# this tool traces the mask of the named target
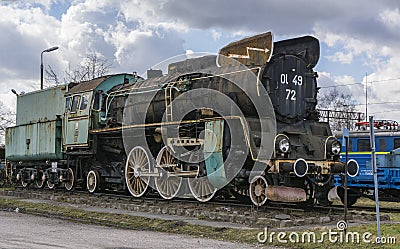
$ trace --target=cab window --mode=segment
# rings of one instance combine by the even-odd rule
[[[94,96],[93,106],[93,110],[100,111],[101,105],[101,98],[102,96],[101,91],[97,91]]]
[[[66,112],[70,111],[71,97],[67,97],[65,103],[65,112]]]
[[[382,139],[379,139],[379,146],[378,151],[387,151],[386,144],[386,140],[384,138],[380,138]]]
[[[82,99],[81,101],[80,108],[78,109],[82,110],[85,110],[87,108],[89,99],[89,94],[87,93],[82,95]]]
[[[368,139],[359,139],[357,143],[357,151],[361,152],[362,151],[369,151],[371,150],[370,145],[370,140]]]
[[[394,149],[400,148],[400,138],[395,138],[394,141]]]
[[[77,109],[80,101],[80,97],[81,96],[78,95],[74,96],[72,100],[71,111],[72,113],[76,112]]]

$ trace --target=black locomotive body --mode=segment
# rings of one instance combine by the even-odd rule
[[[341,145],[332,135],[328,123],[318,122],[317,103],[317,75],[313,69],[319,58],[319,41],[310,36],[272,43],[272,34],[266,33],[232,43],[222,49],[218,56],[207,56],[169,64],[169,74],[163,75],[158,71],[150,71],[149,78],[145,80],[135,75],[111,82],[95,80],[70,86],[64,95],[65,111],[62,115],[63,124],[62,159],[53,159],[39,167],[33,167],[35,161],[14,163],[18,176],[24,182],[35,181],[38,177],[51,183],[83,184],[91,193],[103,188],[127,189],[134,197],[141,197],[152,187],[165,199],[191,196],[200,201],[208,201],[216,195],[233,196],[242,200],[249,199],[259,207],[267,201],[300,202],[313,203],[316,198],[321,204],[329,204],[328,193],[333,187],[333,175],[344,173],[344,164],[339,161]],[[77,106],[82,105],[86,92],[91,92],[87,99],[89,108],[87,113],[72,112],[76,98],[80,93]],[[82,137],[80,127],[87,118],[87,137]],[[51,168],[51,162],[59,162],[58,169]]]

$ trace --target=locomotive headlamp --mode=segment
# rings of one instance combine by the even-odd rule
[[[327,138],[325,142],[325,152],[327,157],[332,156],[337,156],[340,154],[341,150],[341,143],[335,137],[331,136]]]
[[[284,138],[282,138],[279,142],[278,147],[279,145],[279,150],[283,153],[284,153],[288,152],[290,148],[290,144],[288,139]]]
[[[337,141],[333,141],[331,145],[331,151],[333,155],[339,155],[339,154],[341,151],[341,146],[340,142],[336,140]]]

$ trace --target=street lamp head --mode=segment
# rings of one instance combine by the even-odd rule
[[[50,52],[58,49],[60,47],[56,46],[54,47],[52,47],[43,51],[44,52]]]
[[[17,96],[19,96],[19,95],[16,91],[15,89],[11,89],[11,92]]]
[[[52,47],[42,51],[41,54],[41,63],[40,67],[41,73],[41,89],[43,89],[43,53],[48,52],[50,52],[58,49],[60,47],[56,46],[53,46],[55,47]]]

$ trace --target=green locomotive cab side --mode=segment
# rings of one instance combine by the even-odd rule
[[[65,96],[65,104],[64,123],[65,131],[63,135],[64,146],[65,150],[72,148],[89,148],[89,131],[91,130],[100,128],[105,126],[106,122],[106,99],[114,87],[125,84],[131,84],[141,79],[135,75],[137,74],[118,74],[105,76],[77,84],[72,84]]]

